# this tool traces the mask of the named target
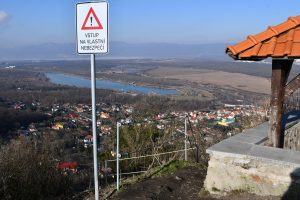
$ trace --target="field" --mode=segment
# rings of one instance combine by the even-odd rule
[[[162,78],[183,80],[193,82],[204,84],[211,84],[219,86],[227,87],[231,87],[233,88],[251,92],[255,92],[265,94],[270,94],[270,88],[271,84],[269,79],[263,77],[255,76],[239,73],[234,73],[214,70],[200,69],[185,68],[169,67],[158,67],[158,68],[148,71],[149,76]]]

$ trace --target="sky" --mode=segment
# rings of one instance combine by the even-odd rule
[[[288,16],[296,16],[300,14],[300,0],[294,0],[284,1],[282,0],[109,0],[109,22],[110,40],[131,43],[162,43],[195,44],[222,43],[234,44],[246,38],[247,35],[256,34],[265,30],[268,26],[275,25],[287,20]],[[24,1],[16,0],[0,0],[0,41],[1,47],[18,47],[48,43],[76,43],[75,22],[75,7],[76,3],[84,1],[68,0],[28,0]]]

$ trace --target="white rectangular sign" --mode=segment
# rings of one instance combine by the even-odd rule
[[[77,52],[80,54],[103,54],[108,53],[108,2],[95,2],[91,3],[87,3],[78,3],[76,6],[76,21],[77,43]]]

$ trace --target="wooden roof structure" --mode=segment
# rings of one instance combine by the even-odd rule
[[[247,39],[234,45],[227,47],[225,52],[231,57],[236,60],[248,60],[257,61],[272,57],[272,68],[271,91],[269,131],[268,135],[269,139],[269,145],[276,147],[283,148],[284,142],[284,125],[282,124],[284,99],[300,88],[300,74],[288,83],[287,83],[289,75],[294,59],[300,59],[300,15],[295,17],[289,17],[288,20],[278,25],[268,27],[267,30],[255,35],[246,37]]]
[[[234,59],[239,60],[261,60],[269,57],[276,58],[289,58],[293,59],[296,58],[300,58],[300,15],[295,17],[289,17],[288,20],[276,26],[270,26],[267,30],[260,33],[252,36],[248,36],[247,39],[235,45],[226,47],[226,53]]]

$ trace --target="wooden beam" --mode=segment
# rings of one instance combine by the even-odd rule
[[[270,119],[269,124],[270,122],[268,137],[269,137],[269,141],[272,146],[279,148],[283,148],[284,140],[284,130],[282,125],[283,107],[285,91],[285,88],[291,68],[292,68],[293,60],[275,59],[273,59],[272,64],[272,68],[271,91],[271,100],[270,104],[271,108]]]
[[[300,88],[300,74],[299,74],[288,83],[285,88],[285,97],[287,97],[294,93],[296,90]]]

